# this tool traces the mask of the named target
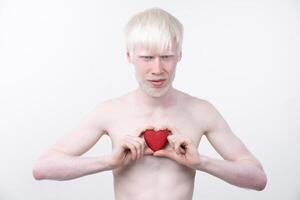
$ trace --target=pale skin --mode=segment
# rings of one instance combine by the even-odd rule
[[[114,178],[115,200],[169,200],[191,200],[193,195],[195,172],[200,171],[208,173],[236,186],[257,190],[264,190],[267,180],[262,165],[233,132],[225,120],[212,104],[205,100],[191,96],[172,87],[172,75],[175,75],[176,65],[181,59],[181,53],[174,48],[168,51],[160,52],[139,47],[133,52],[128,52],[128,61],[134,65],[140,86],[135,90],[115,99],[108,100],[102,103],[82,121],[80,125],[62,138],[45,153],[41,157],[34,166],[33,174],[36,179],[68,180],[103,171],[112,170]],[[141,133],[149,127],[157,130],[168,128],[173,132],[168,138],[168,145],[162,150],[154,152],[148,148]],[[112,142],[112,154],[93,157],[87,157],[81,156],[95,145],[104,134],[108,135]],[[209,142],[224,159],[215,159],[201,154],[198,149],[202,136],[206,136]],[[161,79],[165,79],[163,86],[155,86],[146,80]]]

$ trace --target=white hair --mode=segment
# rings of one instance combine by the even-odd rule
[[[133,52],[135,48],[139,45],[149,49],[155,49],[160,51],[160,52],[166,49],[171,49],[172,45],[176,45],[175,47],[177,51],[181,51],[182,46],[183,34],[183,25],[173,16],[169,13],[159,8],[152,8],[137,14],[130,19],[125,28],[125,33],[126,45],[129,52]]]

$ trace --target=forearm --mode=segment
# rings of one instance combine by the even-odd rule
[[[56,153],[51,155],[50,155],[40,159],[36,163],[33,170],[33,176],[38,180],[46,179],[57,180],[68,180],[95,173],[108,170],[111,170],[110,158],[107,156],[90,157],[86,157],[72,156],[60,153]]]
[[[267,180],[267,178],[260,164],[253,164],[253,162],[245,159],[246,160],[235,161],[219,160],[211,158],[205,156],[201,156],[202,162],[198,165],[197,169],[206,172],[223,180],[229,183],[240,187],[253,189],[256,190],[264,190]]]

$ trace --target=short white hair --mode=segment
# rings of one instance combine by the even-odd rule
[[[166,11],[159,8],[152,8],[137,14],[130,19],[125,28],[125,37],[127,50],[132,53],[136,47],[140,45],[146,48],[151,49],[155,49],[161,52],[166,49],[172,48],[172,45],[176,45],[175,47],[178,52],[182,50],[183,30],[183,25],[176,18]]]

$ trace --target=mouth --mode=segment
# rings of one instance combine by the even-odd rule
[[[152,85],[152,86],[156,87],[160,87],[165,83],[166,79],[162,79],[158,80],[148,80]]]

